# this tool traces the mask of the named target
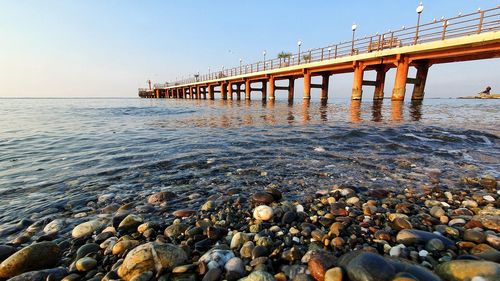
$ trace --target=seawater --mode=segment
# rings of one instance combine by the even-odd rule
[[[183,195],[170,206],[196,208],[204,201],[188,200],[186,196],[197,191],[206,196],[232,188],[239,188],[246,194],[272,184],[281,188],[290,200],[336,184],[353,185],[368,188],[421,188],[438,184],[446,188],[460,188],[460,178],[469,175],[490,174],[499,177],[500,157],[499,136],[500,102],[495,100],[426,99],[421,103],[376,102],[368,101],[331,100],[326,104],[297,100],[292,104],[282,101],[264,103],[259,100],[248,101],[144,99],[0,99],[0,241],[5,241],[14,231],[10,231],[22,218],[34,221],[66,218],[73,223],[95,216],[92,207],[100,200],[123,203],[142,200],[155,191],[168,189]],[[435,173],[441,175],[436,183]]]

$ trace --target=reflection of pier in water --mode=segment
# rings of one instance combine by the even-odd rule
[[[414,101],[407,103],[400,101],[391,101],[384,103],[383,101],[363,102],[354,99],[345,104],[334,103],[330,104],[321,103],[319,107],[307,100],[295,104],[284,102],[278,102],[241,100],[237,101],[225,100],[200,100],[196,105],[202,108],[211,108],[202,118],[190,116],[183,119],[183,124],[198,127],[220,127],[224,128],[248,126],[272,126],[295,125],[322,124],[328,122],[334,125],[340,123],[380,122],[387,123],[398,123],[404,121],[420,121],[422,117],[422,101]]]

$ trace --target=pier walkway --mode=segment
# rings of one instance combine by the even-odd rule
[[[164,84],[155,84],[152,91],[141,91],[140,96],[146,98],[173,98],[214,99],[217,93],[223,99],[244,98],[249,100],[253,91],[261,91],[263,100],[274,100],[277,90],[287,91],[289,100],[294,98],[294,80],[303,78],[303,99],[310,100],[312,89],[320,89],[320,100],[326,101],[328,97],[329,79],[330,75],[353,72],[352,100],[360,100],[363,95],[363,86],[374,86],[373,100],[384,99],[385,75],[389,69],[396,68],[396,74],[391,99],[397,101],[404,100],[406,84],[414,84],[411,100],[422,100],[429,69],[432,65],[446,63],[495,58],[500,57],[500,6],[450,18],[438,20],[412,27],[356,39],[350,41],[324,47],[286,55],[276,59],[270,59],[202,75],[195,75],[190,79]],[[364,80],[365,71],[376,71],[376,81]],[[408,77],[410,67],[416,67],[416,77]],[[322,77],[320,85],[311,83],[312,77]],[[278,80],[288,80],[287,86],[276,86]]]

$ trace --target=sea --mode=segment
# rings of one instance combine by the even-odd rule
[[[60,218],[77,221],[92,215],[92,206],[103,198],[113,198],[122,202],[142,200],[155,191],[168,190],[179,193],[200,192],[207,195],[238,187],[243,194],[273,185],[280,188],[288,200],[337,185],[350,185],[371,188],[417,189],[436,186],[452,189],[460,188],[463,177],[500,176],[500,100],[427,99],[422,102],[352,101],[345,99],[331,99],[326,103],[299,100],[274,102],[226,100],[123,99],[100,99],[0,99],[0,242],[9,241],[23,220],[36,221]],[[179,201],[174,204],[197,209],[199,204]]]

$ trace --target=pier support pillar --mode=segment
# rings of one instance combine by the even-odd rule
[[[200,89],[201,89],[200,85],[197,85],[196,87],[196,91],[197,99],[201,99],[202,97],[201,98],[201,93]]]
[[[214,100],[214,86],[212,85],[208,85],[208,92],[209,98],[210,100]]]
[[[396,101],[403,101],[405,96],[407,76],[408,76],[409,64],[409,58],[404,56],[400,56],[397,63],[397,70],[396,74],[394,87],[391,100]]]
[[[267,99],[267,80],[262,80],[262,101],[266,101]]]
[[[422,61],[424,62],[419,62],[416,67],[417,68],[416,79],[417,81],[414,87],[412,95],[412,100],[423,100],[425,92],[424,92],[428,71],[430,65],[428,61]]]
[[[237,100],[241,100],[241,85],[243,84],[239,83],[237,85],[237,91],[236,96]]]
[[[354,100],[361,100],[362,96],[362,88],[364,72],[364,66],[362,63],[358,62],[354,62],[354,76],[353,81],[352,94],[351,99]]]
[[[155,96],[156,98],[160,98],[160,89],[155,89]]]
[[[311,73],[307,71],[304,73],[303,80],[304,88],[303,99],[306,100],[310,100],[311,98],[310,94],[311,90]]]
[[[221,83],[220,85],[220,89],[221,95],[223,100],[227,100],[227,87],[225,86],[228,86],[224,83]]]
[[[229,82],[228,85],[228,95],[230,100],[233,100],[233,91],[234,93],[233,87],[233,83]]]
[[[382,65],[376,69],[376,77],[374,95],[373,99],[376,100],[380,100],[384,98],[384,93],[385,81],[386,73],[388,69],[386,66]]]
[[[288,95],[288,101],[293,101],[294,97],[294,83],[295,79],[292,77],[293,78],[289,78]]]
[[[250,100],[251,98],[251,85],[250,80],[246,80],[245,83],[245,100]]]
[[[328,100],[328,96],[329,80],[329,74],[323,74],[322,77],[322,82],[321,91],[320,100],[323,101],[323,102]]]
[[[205,99],[206,101],[207,97],[207,86],[203,86],[205,87],[202,87],[203,91],[203,99]]]
[[[275,99],[275,79],[272,75],[269,80],[269,100],[274,101]]]

